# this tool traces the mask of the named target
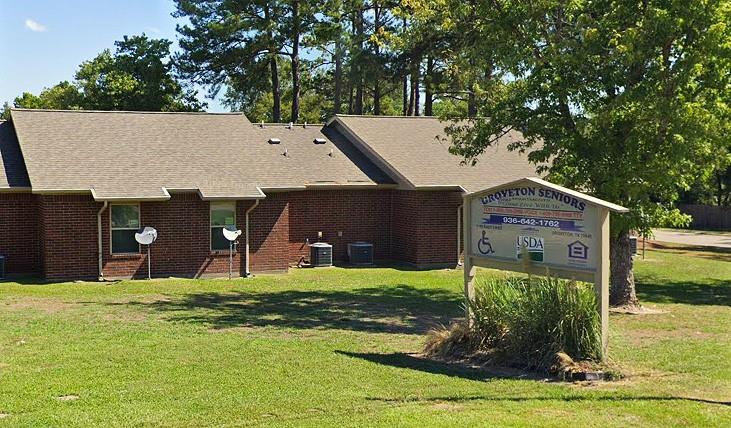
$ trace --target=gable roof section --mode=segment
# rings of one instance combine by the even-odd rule
[[[12,124],[6,121],[0,121],[0,191],[26,190],[30,188],[30,183],[17,139]]]
[[[349,155],[343,141],[329,139],[330,131],[317,126],[287,128],[281,125],[260,127],[251,124],[243,114],[116,112],[84,111],[60,111],[13,109],[11,115],[33,190],[38,193],[92,191],[97,200],[163,200],[169,198],[168,191],[185,190],[198,191],[204,199],[235,199],[264,197],[262,190],[301,189],[321,184],[374,186],[392,183],[363,156]],[[325,144],[315,145],[313,141],[315,137],[327,139]],[[281,138],[281,145],[266,142],[272,137]]]
[[[386,170],[402,187],[421,189],[458,187],[468,192],[474,191],[524,177],[536,175],[536,167],[527,160],[527,155],[509,151],[506,146],[520,137],[518,132],[512,131],[500,139],[497,144],[485,151],[475,166],[461,164],[462,158],[449,153],[449,144],[444,129],[448,124],[433,117],[354,116],[337,115],[328,123],[350,138],[380,166]]]
[[[463,196],[466,198],[479,196],[493,192],[499,189],[515,187],[524,184],[529,184],[542,186],[572,196],[577,199],[595,205],[600,206],[614,212],[621,213],[629,212],[629,209],[613,203],[597,198],[593,196],[570,189],[541,179],[536,177],[525,177],[513,181],[488,188],[478,190]]]

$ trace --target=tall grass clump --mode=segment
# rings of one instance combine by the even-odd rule
[[[456,324],[451,327],[432,331],[427,339],[426,353],[437,357],[454,356],[468,356],[479,353],[489,355],[503,363],[541,370],[548,369],[555,361],[558,353],[566,354],[575,360],[599,360],[601,353],[601,328],[595,295],[591,285],[552,278],[534,277],[523,278],[509,277],[500,279],[493,278],[477,284],[475,288],[475,299],[467,304],[471,317],[471,323]]]
[[[577,360],[599,360],[601,353],[601,328],[595,295],[591,285],[552,278],[536,277],[521,278],[510,277],[503,279],[490,279],[476,285],[475,298],[468,306],[472,317],[471,332],[473,345],[478,349],[491,349],[516,363],[535,368],[547,368],[555,359],[557,353],[562,352]]]

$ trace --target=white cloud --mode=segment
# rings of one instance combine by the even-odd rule
[[[25,27],[34,32],[44,32],[47,30],[45,26],[31,19],[26,19],[25,22]]]

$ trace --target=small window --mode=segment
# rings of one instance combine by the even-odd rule
[[[229,242],[223,235],[223,229],[228,226],[231,227],[235,227],[236,223],[235,213],[236,203],[234,202],[211,202],[211,212],[210,216],[211,220],[211,250],[229,250]]]
[[[139,245],[135,239],[135,233],[140,229],[140,214],[139,205],[111,205],[111,250],[112,254],[137,253],[140,251]]]

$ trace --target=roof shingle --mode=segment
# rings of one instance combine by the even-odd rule
[[[536,175],[536,167],[528,161],[527,156],[507,149],[509,143],[519,138],[519,134],[514,131],[499,139],[497,144],[489,148],[480,156],[476,165],[462,165],[462,158],[449,152],[449,144],[444,129],[448,124],[434,117],[357,116],[337,115],[332,122],[346,133],[352,134],[373,156],[378,157],[387,169],[408,187],[421,188],[459,186],[471,192],[520,178]]]
[[[388,177],[381,173],[362,155],[354,154],[338,136],[318,126],[263,126],[253,125],[241,114],[171,113],[72,111],[53,111],[13,109],[11,114],[34,191],[87,191],[93,188],[98,199],[123,199],[127,198],[156,199],[164,198],[165,190],[198,190],[204,198],[247,198],[262,197],[259,189],[278,188],[300,188],[325,181],[341,185],[357,184],[374,186],[389,183]],[[270,137],[279,137],[283,143],[275,145],[267,143]],[[315,137],[326,139],[326,143],[315,145],[313,141]]]

